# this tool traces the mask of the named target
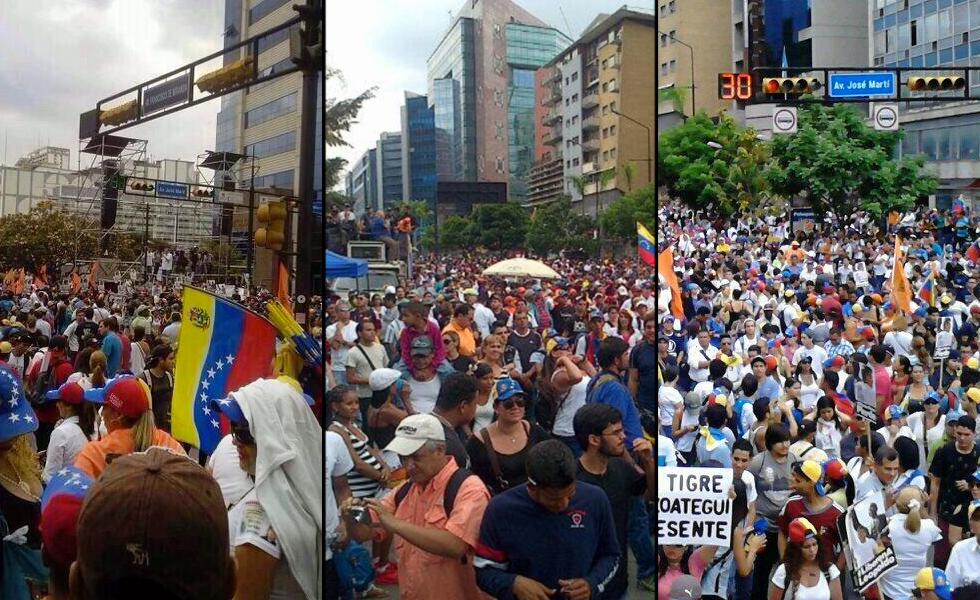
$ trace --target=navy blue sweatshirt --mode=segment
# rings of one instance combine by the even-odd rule
[[[518,575],[532,579],[550,588],[560,589],[559,580],[583,578],[589,582],[593,598],[599,598],[614,575],[621,555],[609,500],[601,488],[579,481],[569,505],[562,513],[552,513],[530,499],[525,483],[492,498],[484,514],[474,560],[478,586],[485,592],[501,600],[515,599],[512,590],[514,581]]]

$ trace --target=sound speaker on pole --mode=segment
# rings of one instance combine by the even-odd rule
[[[109,229],[115,224],[117,214],[119,187],[119,174],[118,163],[114,161],[103,161],[103,190],[100,214],[100,228],[104,230]]]

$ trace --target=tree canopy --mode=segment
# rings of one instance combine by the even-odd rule
[[[636,222],[643,223],[654,232],[657,211],[656,204],[656,189],[654,184],[650,184],[627,194],[611,204],[599,215],[605,238],[620,240],[635,239],[637,231]]]

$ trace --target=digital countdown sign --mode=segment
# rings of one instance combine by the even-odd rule
[[[747,101],[753,98],[754,94],[752,74],[747,72],[727,72],[718,74],[718,93],[719,99],[726,100],[732,100]]]

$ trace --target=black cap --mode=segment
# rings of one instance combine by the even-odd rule
[[[414,339],[411,345],[411,356],[422,355],[429,355],[433,353],[434,349],[432,340],[427,335],[421,335]]]

